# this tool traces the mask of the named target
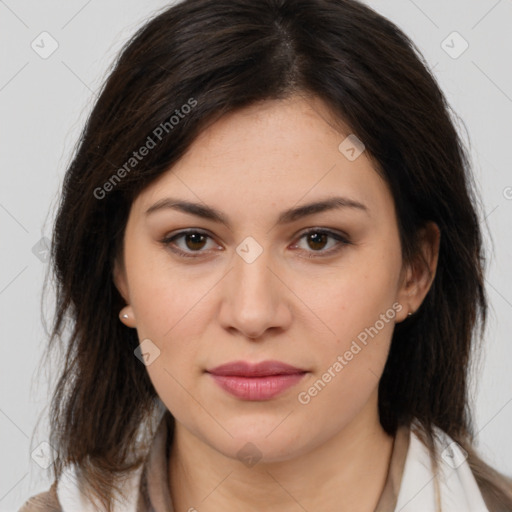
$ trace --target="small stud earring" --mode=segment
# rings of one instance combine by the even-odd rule
[[[128,310],[128,306],[125,306],[119,313],[119,317],[121,321],[129,320],[131,317],[131,315]]]

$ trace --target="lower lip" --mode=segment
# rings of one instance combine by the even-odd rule
[[[257,377],[225,376],[210,374],[216,383],[223,389],[234,396],[241,399],[254,401],[261,400],[268,400],[277,396],[296,384],[302,379],[305,373],[295,373],[297,374],[277,375]]]

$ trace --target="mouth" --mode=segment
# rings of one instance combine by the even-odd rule
[[[264,361],[260,363],[253,364],[242,361],[237,361],[221,365],[206,371],[219,386],[226,392],[240,399],[252,401],[259,401],[268,400],[279,395],[302,380],[307,371],[278,361]]]

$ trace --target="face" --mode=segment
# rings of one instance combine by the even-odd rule
[[[377,418],[377,386],[385,364],[395,323],[403,320],[422,300],[402,259],[394,204],[390,191],[364,152],[350,151],[348,135],[333,128],[327,108],[319,99],[294,97],[283,101],[266,101],[224,117],[202,133],[182,159],[139,195],[132,205],[125,232],[123,261],[115,266],[115,283],[128,304],[129,319],[124,322],[137,330],[148,373],[159,396],[175,418],[179,427],[218,452],[232,458],[248,442],[255,444],[265,461],[287,460],[316,448],[361,418]],[[277,360],[294,368],[289,375],[277,364],[261,368],[260,376],[247,376],[252,364]],[[239,367],[214,375],[215,368],[233,362],[245,362],[249,366]]]

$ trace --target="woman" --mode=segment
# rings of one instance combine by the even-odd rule
[[[475,329],[482,335],[486,312],[482,243],[467,155],[451,119],[446,100],[413,43],[392,23],[355,0],[185,0],[150,20],[125,47],[106,83],[85,128],[66,177],[54,232],[52,259],[58,286],[58,307],[49,348],[71,320],[65,364],[53,398],[51,444],[58,451],[52,488],[28,501],[21,510],[192,510],[459,511],[512,511],[512,483],[482,461],[475,450],[467,387],[471,352],[479,347]]]

